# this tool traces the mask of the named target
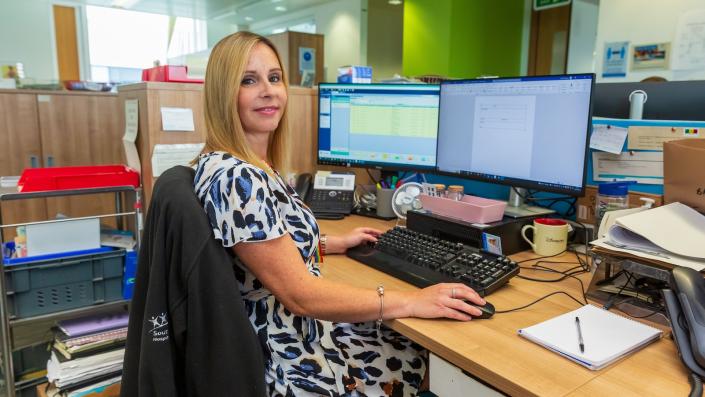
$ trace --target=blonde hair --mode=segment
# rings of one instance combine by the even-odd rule
[[[284,72],[280,56],[273,43],[265,37],[249,32],[237,32],[224,38],[217,43],[211,52],[207,66],[204,87],[204,111],[206,126],[206,136],[204,152],[224,151],[257,166],[271,174],[270,167],[254,153],[248,144],[238,111],[237,103],[241,82],[245,72],[251,51],[257,44],[263,44],[272,49],[282,69],[282,81],[288,91],[288,82]],[[277,128],[270,134],[267,153],[269,158],[265,160],[273,167],[282,171],[286,164],[285,142],[288,134],[287,107],[286,105]]]

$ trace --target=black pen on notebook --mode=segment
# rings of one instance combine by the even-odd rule
[[[576,327],[577,329],[579,346],[581,354],[582,353],[584,353],[584,343],[582,334],[581,330],[580,319],[576,315],[575,320]]]

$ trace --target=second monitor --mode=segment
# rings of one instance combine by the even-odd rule
[[[441,84],[439,125],[437,155],[437,168],[440,173],[524,188],[581,196],[584,190],[587,145],[591,119],[591,98],[594,74],[544,76],[446,81]],[[510,202],[504,214],[510,216],[534,216],[545,210],[535,207],[527,209],[521,202],[521,194],[510,197]]]
[[[360,84],[344,84],[322,83],[319,87],[319,114],[318,163],[323,164],[379,168],[387,170],[399,170],[408,169],[434,171],[436,166],[436,145],[438,121],[439,89],[438,85]]]

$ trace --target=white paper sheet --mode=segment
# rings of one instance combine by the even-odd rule
[[[195,131],[193,113],[192,109],[188,108],[181,108],[161,107],[162,129],[164,131]]]
[[[123,147],[125,152],[126,164],[137,171],[141,174],[141,165],[138,152],[135,143],[128,140],[123,140]]]
[[[590,141],[590,148],[616,154],[621,153],[628,131],[626,128],[610,126],[608,125],[594,125]]]
[[[158,144],[154,146],[151,160],[152,166],[152,172],[154,177],[158,177],[162,173],[171,167],[179,165],[188,166],[190,161],[196,158],[203,148],[204,143],[200,143],[196,144]]]
[[[125,101],[125,133],[123,139],[130,142],[135,142],[138,134],[138,123],[139,119],[138,115],[139,111],[138,104],[138,99],[129,99]]]
[[[691,268],[697,271],[701,271],[705,270],[705,261],[698,260],[673,254],[665,256],[649,254],[644,252],[621,248],[616,247],[608,243],[606,239],[599,239],[589,243],[592,245],[598,246],[608,250],[626,253],[639,257],[653,260],[668,263],[674,265]]]
[[[593,179],[596,181],[636,181],[643,184],[663,184],[663,152],[634,152],[622,153],[618,155],[610,153],[600,152],[593,152]]]
[[[650,150],[663,151],[663,144],[672,140],[689,139],[701,139],[705,138],[705,133],[701,132],[702,128],[696,127],[674,127],[652,126],[631,126],[628,130],[628,135],[627,146],[629,150]]]
[[[677,27],[672,68],[675,70],[686,70],[701,69],[705,68],[705,8],[684,13],[679,19]]]
[[[705,216],[691,208],[681,203],[676,202],[670,204],[618,218],[615,223],[634,233],[638,234],[657,246],[676,254],[705,260]]]

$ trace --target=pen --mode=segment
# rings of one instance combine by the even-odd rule
[[[581,354],[582,353],[584,353],[584,344],[579,317],[575,316],[575,322],[577,330],[578,336],[578,340]]]

